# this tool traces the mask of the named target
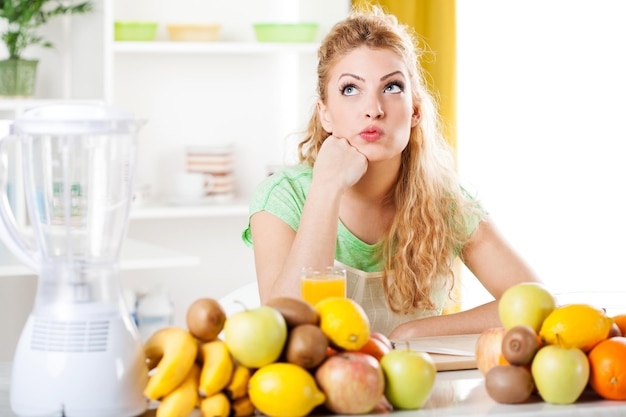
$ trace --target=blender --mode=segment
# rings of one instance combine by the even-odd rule
[[[33,269],[38,276],[36,298],[17,345],[13,361],[10,392],[11,407],[17,416],[110,417],[136,416],[146,410],[149,401],[142,394],[148,377],[143,350],[137,329],[123,300],[119,275],[120,250],[126,233],[131,202],[136,159],[137,132],[144,123],[122,109],[104,104],[78,103],[60,103],[33,108],[15,119],[12,125],[13,134],[0,139],[0,163],[9,157],[7,142],[17,145],[21,150],[23,185],[29,222],[28,227],[19,227],[6,197],[6,170],[0,170],[0,237],[17,258]]]

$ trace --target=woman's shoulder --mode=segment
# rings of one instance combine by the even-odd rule
[[[273,172],[268,178],[273,178],[278,181],[282,180],[286,180],[294,182],[304,179],[312,177],[313,168],[307,164],[299,163],[301,164],[290,165],[286,165],[281,167]]]
[[[252,207],[258,210],[263,209],[269,204],[273,204],[279,201],[296,201],[304,200],[309,189],[312,177],[312,167],[304,164],[297,164],[299,165],[285,166],[275,171],[261,181],[254,192],[252,200]]]
[[[308,189],[312,178],[312,167],[304,164],[296,164],[298,165],[285,166],[276,170],[263,180],[259,186],[259,192],[266,193],[272,192],[276,188],[299,189],[303,188]]]

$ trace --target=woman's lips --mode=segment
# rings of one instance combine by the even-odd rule
[[[376,141],[381,137],[383,132],[380,128],[372,126],[366,128],[360,132],[360,135],[362,139],[368,142],[372,142]]]

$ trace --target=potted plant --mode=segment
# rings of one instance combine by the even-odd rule
[[[0,96],[27,97],[33,97],[36,77],[37,60],[25,59],[21,55],[28,46],[38,45],[45,47],[52,47],[52,44],[37,33],[37,29],[54,16],[85,13],[92,10],[93,6],[92,1],[85,1],[75,4],[63,2],[59,0],[0,0],[0,20],[5,20],[3,30],[0,34],[1,39],[5,45],[9,55],[7,59],[0,60]]]

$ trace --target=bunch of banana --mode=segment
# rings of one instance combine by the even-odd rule
[[[200,377],[199,390],[201,396],[200,407],[203,417],[244,417],[253,415],[255,410],[253,404],[249,399],[247,393],[248,382],[251,375],[251,370],[243,365],[234,362],[226,344],[219,339],[204,343],[200,347],[200,359],[203,363]]]
[[[143,344],[149,370],[153,371],[144,390],[144,395],[151,400],[159,400],[179,386],[189,374],[194,364],[197,354],[198,344],[193,336],[187,330],[177,327],[167,327],[157,331]]]
[[[144,347],[148,366],[152,371],[143,393],[148,399],[160,401],[156,411],[156,417],[188,417],[195,407],[199,407],[203,417],[245,417],[253,415],[255,410],[247,394],[248,381],[251,375],[251,369],[234,362],[226,344],[218,338],[207,342],[200,342],[187,330],[174,326],[158,330],[145,342]]]

